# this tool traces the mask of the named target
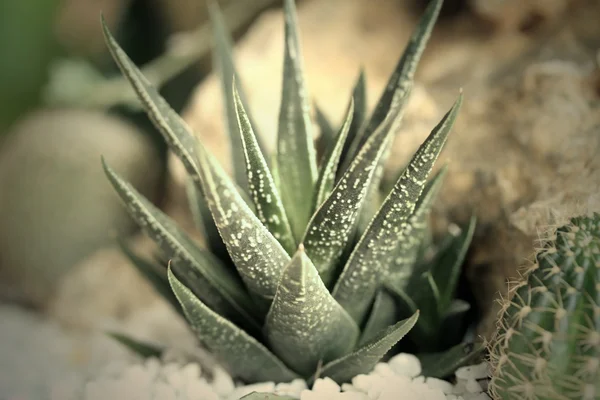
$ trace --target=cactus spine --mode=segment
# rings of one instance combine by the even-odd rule
[[[494,398],[504,399],[575,400],[600,400],[600,214],[573,218],[570,223],[558,229],[553,237],[546,240],[536,257],[536,261],[523,280],[512,288],[508,301],[504,303],[496,336],[491,344],[493,375],[490,388]]]

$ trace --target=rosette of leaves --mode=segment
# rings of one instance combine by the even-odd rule
[[[161,253],[156,261],[145,260],[125,249],[137,267],[189,322],[201,344],[215,355],[232,375],[247,382],[266,381],[282,382],[301,377],[311,381],[322,375],[341,383],[369,370],[418,323],[421,304],[432,305],[436,313],[425,317],[425,321],[442,319],[453,313],[450,285],[419,280],[431,269],[416,262],[430,245],[426,218],[447,169],[443,168],[428,182],[428,178],[446,140],[461,105],[462,95],[428,136],[384,198],[380,195],[383,168],[412,86],[415,69],[439,13],[443,1],[433,1],[424,14],[371,116],[366,118],[364,77],[361,73],[341,127],[333,134],[324,133],[318,145],[323,151],[317,156],[303,75],[294,1],[284,0],[285,44],[282,95],[276,153],[268,158],[248,110],[232,59],[230,42],[215,6],[211,6],[217,51],[215,57],[222,83],[233,164],[233,178],[226,174],[216,160],[139,71],[103,26],[110,51],[172,151],[181,159],[189,174],[188,191],[193,217],[208,239],[206,248],[200,246],[107,165],[103,164],[108,178],[141,228],[156,241]],[[403,311],[400,293],[412,295],[407,279],[414,276],[418,288],[436,288],[431,298],[415,300]],[[155,353],[153,349],[120,335],[119,339],[147,355]],[[436,273],[435,278],[455,274],[457,266]],[[454,367],[461,361],[451,356],[445,365]],[[469,242],[463,238],[461,248]]]

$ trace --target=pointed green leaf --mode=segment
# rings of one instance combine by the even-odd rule
[[[400,321],[381,332],[375,337],[357,350],[348,355],[323,366],[320,372],[320,377],[328,377],[341,384],[350,380],[354,377],[360,374],[365,374],[371,371],[374,367],[396,343],[397,343],[413,328],[419,317],[419,312],[417,312],[406,320]]]
[[[219,231],[238,270],[252,294],[259,298],[271,298],[274,294],[281,270],[287,263],[290,257],[277,241],[260,222],[237,187],[212,156],[208,154],[202,145],[189,131],[185,123],[149,83],[115,41],[105,24],[103,24],[104,33],[110,50],[124,74],[131,83],[151,118],[164,137],[173,152],[179,157],[205,197]]]
[[[175,271],[195,293],[217,312],[235,321],[258,329],[256,320],[258,316],[238,277],[223,265],[215,257],[199,248],[185,232],[181,231],[172,220],[135,190],[132,186],[117,175],[102,158],[103,167],[108,178],[126,206],[131,216],[150,237],[155,241],[166,256],[171,260]]]
[[[281,272],[290,259],[288,253],[249,208],[239,195],[231,180],[210,154],[200,147],[199,156],[201,178],[207,202],[220,233],[234,262],[236,267],[246,286],[261,308],[266,309],[275,293]]]
[[[215,70],[218,71],[220,78],[224,103],[226,127],[229,134],[234,175],[237,183],[241,187],[246,191],[248,190],[248,185],[246,173],[246,166],[235,108],[233,93],[233,85],[234,79],[237,83],[240,97],[245,109],[248,110],[247,104],[240,80],[233,61],[232,39],[226,26],[221,12],[217,4],[214,0],[208,2],[208,7],[215,47],[215,54],[213,58],[215,66]],[[255,139],[260,149],[265,150],[258,134]],[[253,119],[248,115],[249,120]]]
[[[316,186],[314,205],[314,209],[316,209],[327,199],[334,187],[336,173],[343,148],[352,120],[354,101],[351,99],[344,121],[340,130],[336,136],[334,144],[324,156],[324,161],[319,171],[319,175]]]
[[[109,336],[136,354],[145,359],[148,358],[161,358],[165,350],[165,349],[155,345],[138,340],[128,335],[123,334],[115,332],[108,332],[108,336]]]
[[[340,357],[352,350],[358,338],[359,329],[352,319],[334,300],[321,280],[315,267],[306,255],[302,246],[298,250],[284,271],[278,288],[265,322],[265,332],[271,348],[287,365],[294,365],[294,369],[303,375],[308,376],[315,371],[320,360],[327,362]]]
[[[234,84],[234,95],[235,109],[245,160],[247,167],[248,189],[256,209],[257,217],[278,241],[289,254],[293,254],[296,247],[296,243],[292,234],[286,213],[270,171],[256,139],[252,126]]]
[[[432,275],[440,290],[440,299],[438,305],[439,312],[442,316],[445,312],[450,307],[466,255],[473,237],[476,225],[476,217],[472,216],[466,229],[462,230],[454,236],[452,243],[440,256],[438,260],[436,261],[432,270]]]
[[[254,392],[251,393],[239,399],[240,400],[297,400],[296,398],[288,396],[277,395],[272,393]]]
[[[421,363],[422,370],[421,374],[424,376],[442,379],[453,376],[456,370],[466,365],[470,365],[475,362],[477,358],[481,355],[485,347],[482,343],[461,343],[443,352],[424,354],[418,356]]]
[[[408,85],[413,82],[416,69],[430,36],[437,19],[444,0],[432,0],[421,18],[408,43],[375,108],[371,116],[364,129],[361,133],[359,143],[354,154],[356,154],[364,144],[386,117],[392,109],[399,107],[403,107],[406,102],[407,98],[404,94]]]
[[[122,238],[117,241],[123,253],[143,276],[144,276],[156,291],[159,294],[168,302],[173,306],[176,311],[181,312],[181,309],[178,302],[173,293],[168,282],[167,275],[166,262],[164,267],[159,266],[154,263],[143,258],[136,254]]]
[[[284,0],[285,28],[285,49],[283,73],[283,83],[277,142],[277,159],[282,200],[288,215],[295,237],[299,238],[303,234],[311,214],[313,190],[317,175],[316,157],[313,141],[312,126],[301,61],[301,52],[297,29],[296,10],[293,0]]]
[[[359,345],[362,345],[374,338],[377,334],[390,326],[395,324],[398,320],[398,309],[395,298],[384,287],[378,291],[365,326],[362,331]]]
[[[349,312],[358,323],[362,321],[385,272],[393,257],[394,251],[399,243],[404,239],[407,222],[425,185],[428,176],[434,163],[439,155],[455,119],[462,102],[462,93],[458,100],[415,153],[409,165],[384,202],[355,248],[344,268],[332,293],[337,301]]]
[[[353,154],[358,154],[358,148],[360,140],[360,133],[364,124],[367,112],[367,97],[366,78],[364,68],[361,68],[356,82],[353,89],[351,99],[353,100],[354,104],[351,127],[350,125],[347,140],[345,141],[337,173],[338,180],[342,176],[345,171],[345,167],[349,166],[351,162],[350,155]]]
[[[394,285],[399,288],[403,288],[408,281],[416,264],[419,252],[428,232],[428,218],[433,205],[444,179],[447,170],[447,166],[443,166],[438,172],[426,185],[405,228],[406,231],[394,252],[394,258],[387,273],[390,279],[394,280]]]
[[[335,130],[332,125],[318,105],[315,104],[314,108],[315,110],[315,119],[320,131],[320,135],[317,141],[317,150],[319,157],[319,165],[320,169],[325,157],[329,153],[330,149],[334,146],[336,137]]]
[[[293,372],[265,347],[255,339],[223,317],[214,312],[201,301],[183,284],[177,278],[169,268],[168,275],[169,281],[175,294],[182,306],[186,317],[201,343],[231,372],[234,377],[238,377],[248,382],[274,381],[287,382],[299,377]]]
[[[393,134],[392,127],[403,116],[398,112],[390,115],[366,143],[334,188],[331,194],[314,214],[310,222],[302,241],[309,257],[316,266],[326,286],[330,287],[332,283],[340,257],[354,237],[359,214],[366,194],[370,187],[374,170],[385,148],[391,144],[391,139]]]

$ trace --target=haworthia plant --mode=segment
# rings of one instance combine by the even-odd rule
[[[317,115],[323,136],[318,163],[312,138],[309,101],[304,79],[294,1],[284,0],[285,29],[283,86],[276,154],[265,154],[240,88],[231,55],[230,40],[225,34],[217,6],[211,5],[218,64],[223,86],[235,173],[230,177],[179,116],[170,107],[133,64],[104,25],[105,38],[112,55],[171,149],[182,161],[189,175],[188,193],[194,220],[208,237],[206,249],[197,244],[166,215],[139,194],[104,162],[104,169],[113,186],[143,230],[159,244],[162,260],[171,260],[161,268],[124,248],[134,264],[189,322],[202,345],[211,351],[234,376],[245,381],[289,381],[299,377],[312,381],[316,376],[329,377],[341,383],[370,370],[416,327],[427,332],[461,308],[454,298],[457,276],[472,235],[472,224],[465,235],[440,241],[449,245],[432,245],[427,220],[447,167],[427,181],[461,107],[462,95],[425,140],[391,190],[381,196],[382,204],[375,204],[369,196],[381,190],[379,171],[388,153],[413,84],[414,71],[442,5],[442,0],[431,1],[372,116],[366,119],[366,89],[364,73],[360,72],[340,128],[331,127],[322,113]],[[464,345],[461,334],[449,347],[440,370],[453,372],[467,357],[451,346]],[[119,336],[120,341],[151,354],[153,348]],[[440,256],[431,260],[423,257],[425,248]],[[375,213],[364,225],[366,204]]]

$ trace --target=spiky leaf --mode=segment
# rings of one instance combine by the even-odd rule
[[[289,365],[293,365],[296,371],[306,376],[310,375],[315,369],[320,361],[327,362],[345,355],[355,346],[359,333],[359,329],[352,319],[335,301],[321,280],[315,267],[305,253],[302,245],[283,272],[276,294],[266,319],[265,327],[266,335],[271,347],[278,356]]]
[[[169,268],[168,275],[170,283],[174,292],[182,306],[186,317],[201,343],[217,357],[228,369],[234,376],[251,382],[272,380],[283,382],[290,381],[298,377],[262,344],[226,319],[215,313],[201,301],[184,285],[178,280]]]
[[[341,358],[323,366],[320,372],[320,377],[329,377],[339,383],[346,382],[358,375],[370,372],[373,368],[395,344],[399,342],[413,327],[419,318],[419,311],[412,316],[405,320],[400,321],[381,332],[375,337],[353,352]]]
[[[266,161],[256,139],[253,128],[235,87],[234,89],[235,110],[242,140],[243,151],[246,163],[248,182],[248,189],[255,206],[257,216],[288,253],[292,254],[297,247],[279,194]]]
[[[384,202],[352,253],[333,291],[334,297],[353,317],[358,323],[362,321],[385,271],[391,260],[399,242],[406,240],[405,228],[408,220],[422,191],[435,160],[437,159],[455,119],[462,101],[462,93],[458,100],[415,153],[409,165]]]
[[[258,316],[238,277],[223,265],[211,254],[199,248],[189,236],[177,227],[175,223],[114,172],[102,158],[104,170],[111,183],[125,204],[130,214],[147,234],[156,242],[164,254],[171,260],[174,270],[199,297],[217,312],[237,322],[258,329],[257,320]]]
[[[355,155],[391,111],[395,108],[403,106],[407,98],[404,94],[408,86],[412,84],[417,66],[420,60],[439,14],[443,0],[432,0],[421,18],[391,76],[373,112],[360,136],[359,144],[356,148]]]
[[[366,194],[371,187],[373,174],[378,161],[385,149],[391,143],[392,133],[391,128],[402,115],[398,112],[389,116],[362,148],[342,177],[335,186],[331,194],[314,214],[309,224],[302,242],[304,243],[308,256],[318,268],[321,277],[328,288],[332,283],[339,258],[353,238],[361,209]]]
[[[314,208],[316,209],[327,199],[334,187],[335,181],[335,177],[339,162],[349,129],[351,125],[354,106],[353,100],[351,100],[342,126],[335,138],[333,145],[325,155],[324,160],[320,168],[316,188],[314,204]]]
[[[370,340],[377,335],[377,334],[398,321],[398,309],[395,298],[385,288],[381,288],[377,293],[367,321],[362,331],[359,345],[362,345]]]
[[[303,74],[300,45],[298,36],[295,5],[293,0],[284,0],[285,28],[285,49],[283,73],[283,84],[277,142],[277,162],[282,200],[288,215],[289,220],[296,238],[301,237],[304,231],[312,210],[312,194],[317,175],[316,155],[313,145],[312,129],[309,106]]]
[[[438,172],[426,185],[421,195],[418,200],[405,228],[406,232],[403,239],[394,251],[393,260],[389,268],[386,272],[390,279],[397,288],[403,289],[412,274],[413,268],[416,263],[419,252],[428,232],[428,217],[438,193],[440,189],[447,171],[447,166],[443,166]]]
[[[237,83],[237,87],[240,97],[245,109],[248,110],[247,104],[240,80],[233,61],[232,40],[228,31],[217,3],[213,0],[208,3],[209,16],[211,23],[215,48],[215,55],[213,58],[215,66],[215,70],[219,73],[224,103],[226,127],[229,134],[234,176],[237,183],[240,187],[246,191],[248,190],[248,185],[246,173],[246,166],[235,109],[233,93],[234,79]],[[264,149],[259,135],[255,135],[258,148]],[[248,115],[249,120],[253,119]]]

